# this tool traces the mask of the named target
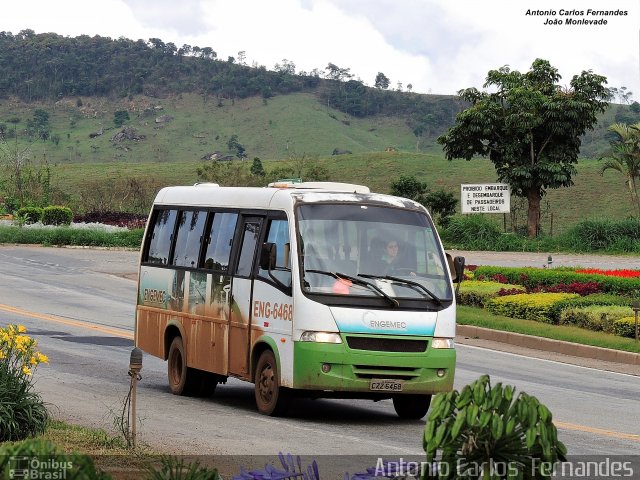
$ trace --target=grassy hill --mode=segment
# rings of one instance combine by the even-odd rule
[[[255,97],[231,101],[185,93],[166,98],[138,96],[117,100],[94,97],[63,99],[55,103],[25,103],[15,100],[0,100],[0,123],[18,132],[18,139],[6,138],[5,148],[29,149],[33,163],[37,165],[46,159],[51,168],[51,185],[56,193],[53,199],[81,210],[87,194],[104,195],[100,189],[131,178],[143,180],[154,188],[171,184],[189,184],[197,181],[196,169],[204,163],[202,156],[216,151],[228,153],[227,142],[234,134],[245,148],[248,160],[243,161],[247,169],[254,157],[260,157],[266,170],[271,170],[288,158],[306,154],[326,168],[331,179],[369,185],[374,190],[388,193],[390,184],[401,175],[414,175],[434,189],[443,188],[459,196],[460,183],[494,182],[496,178],[492,164],[486,160],[447,162],[433,137],[422,140],[416,154],[416,138],[403,118],[391,116],[356,118],[321,104],[313,94],[303,93],[276,96],[265,100]],[[624,218],[631,213],[623,178],[610,171],[600,176],[596,160],[584,159],[579,162],[575,186],[550,192],[543,200],[543,230],[558,233],[581,219],[595,217]],[[51,136],[50,140],[27,140],[23,133],[37,108],[48,111]],[[602,116],[598,130],[592,133],[587,146],[593,158],[604,153],[607,143],[604,133],[620,109],[615,105]],[[113,126],[114,111],[127,110],[131,119],[125,124],[145,139],[113,143],[111,137],[122,129]],[[330,155],[335,148],[353,151],[352,155]],[[165,115],[172,117],[171,121],[156,124],[156,118]],[[388,146],[394,147],[398,152],[384,153]],[[516,216],[525,217],[515,204]],[[100,131],[104,133],[91,139],[89,135]],[[503,216],[493,216],[501,224]]]
[[[282,159],[293,153],[316,155],[330,155],[335,148],[357,152],[383,151],[388,145],[401,150],[415,150],[416,138],[402,117],[355,118],[322,105],[312,93],[297,93],[265,100],[256,97],[218,102],[214,97],[207,101],[197,94],[181,94],[169,99],[157,99],[146,97],[113,101],[93,97],[80,99],[81,105],[74,99],[62,100],[53,104],[28,104],[16,101],[0,101],[0,123],[5,123],[6,130],[13,130],[15,125],[7,122],[14,117],[21,120],[15,126],[22,145],[29,145],[35,155],[45,155],[52,163],[100,163],[114,161],[129,163],[154,161],[161,162],[195,161],[214,151],[228,152],[227,142],[232,135],[237,135],[249,158]],[[27,122],[38,107],[48,112],[52,135],[60,137],[57,144],[51,141],[25,141],[20,133],[27,128]],[[110,138],[119,131],[113,124],[114,112],[118,110],[127,110],[131,120],[125,124],[135,129],[137,134],[146,136],[144,140],[113,143]],[[173,120],[163,123],[155,123],[160,116],[170,116]],[[105,133],[94,138],[89,135],[101,130]],[[423,147],[434,142],[423,142]]]

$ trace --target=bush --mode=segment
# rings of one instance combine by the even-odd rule
[[[502,235],[500,230],[496,223],[482,215],[457,215],[449,218],[447,227],[442,229],[442,238],[453,245],[461,246],[471,249],[491,249]]]
[[[556,303],[552,308],[551,313],[552,317],[558,321],[560,317],[562,310],[570,308],[593,306],[625,306],[630,307],[632,304],[632,299],[627,297],[610,294],[593,294],[582,297],[573,298]]]
[[[43,209],[39,207],[22,207],[16,211],[16,216],[27,224],[37,223],[37,222],[41,221],[43,213]]]
[[[513,293],[525,293],[524,287],[516,285],[512,285],[489,281],[464,280],[460,285],[458,300],[460,304],[469,306],[482,307],[491,299],[500,296],[500,292],[506,290],[513,291]]]
[[[493,313],[511,317],[532,320],[547,323],[556,323],[556,319],[552,316],[552,307],[559,302],[571,298],[577,297],[577,294],[561,293],[536,293],[534,294],[520,294],[500,297],[492,299],[486,304],[486,308]]]
[[[66,454],[59,451],[54,444],[47,440],[37,439],[30,439],[17,443],[0,445],[0,478],[40,478],[44,479],[65,478],[77,480],[109,480],[110,476],[97,470],[92,460],[89,456],[76,453]],[[29,471],[29,475],[17,476],[15,470],[11,476],[9,471],[17,468],[22,468]],[[33,461],[38,461],[37,470],[32,467]],[[32,477],[31,474],[38,474]]]
[[[566,325],[573,325],[595,331],[603,331],[609,333],[613,333],[613,324],[614,320],[632,315],[633,311],[630,307],[622,306],[603,306],[596,305],[592,306],[578,307],[563,309],[560,315],[559,323]]]
[[[625,317],[618,319],[614,320],[612,326],[612,330],[614,334],[619,336],[631,338],[635,338],[635,317]]]
[[[576,251],[593,251],[597,250],[614,251],[626,251],[628,252],[640,250],[637,240],[640,236],[640,220],[636,219],[629,219],[617,221],[606,219],[588,219],[580,222],[574,226],[562,237],[561,242],[566,246]]]
[[[68,208],[63,206],[48,206],[43,209],[42,220],[43,225],[70,225],[73,219],[73,215],[72,211]]]
[[[117,247],[140,248],[144,231],[143,229],[127,230],[112,233],[94,229],[76,229],[67,227],[53,228],[30,228],[4,227],[0,226],[0,243],[34,244],[51,245],[71,245]]]
[[[199,462],[195,461],[187,464],[184,459],[180,459],[170,456],[163,456],[161,459],[161,464],[160,468],[151,467],[147,478],[150,480],[221,480],[222,478],[216,469],[212,469],[205,467],[201,467]],[[287,477],[267,476],[264,477],[260,476],[255,478],[285,478]],[[241,476],[239,478],[247,478]]]
[[[48,362],[48,358],[37,350],[37,342],[25,334],[27,330],[22,326],[10,325],[4,328],[0,328],[0,442],[21,440],[44,432],[48,418],[48,413],[40,396],[33,390],[32,377],[33,373],[39,364]]]
[[[423,444],[426,454],[426,465],[438,465],[438,472],[428,467],[425,478],[454,479],[472,479],[531,478],[535,479],[550,478],[551,472],[544,467],[566,460],[567,449],[557,436],[557,429],[553,423],[551,412],[534,397],[522,392],[515,396],[515,387],[498,383],[492,386],[488,375],[483,375],[460,391],[438,394],[433,402],[425,429]],[[439,450],[442,454],[437,458]]]

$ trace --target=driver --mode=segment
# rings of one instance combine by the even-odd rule
[[[406,270],[411,270],[405,267],[407,265],[400,265],[399,246],[399,242],[391,238],[387,243],[383,254],[381,258],[381,262],[385,267],[387,273],[391,273],[395,270],[401,269]],[[408,272],[411,276],[415,276],[417,274],[412,271]]]

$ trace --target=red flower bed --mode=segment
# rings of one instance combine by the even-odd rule
[[[593,281],[588,282],[573,282],[569,284],[560,283],[552,286],[540,286],[529,290],[528,293],[537,293],[541,292],[554,293],[576,293],[582,296],[584,296],[596,293],[601,293],[602,289],[600,283]]]
[[[615,270],[589,269],[581,269],[576,271],[576,273],[591,274],[596,274],[600,275],[613,276],[627,278],[631,278],[640,277],[640,271],[638,270],[621,269]]]

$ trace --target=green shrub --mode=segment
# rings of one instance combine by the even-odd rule
[[[43,209],[39,207],[22,207],[16,211],[16,216],[27,224],[38,223],[42,218],[43,213]]]
[[[632,298],[611,294],[593,294],[591,295],[583,296],[569,299],[556,303],[552,308],[550,314],[558,321],[559,321],[561,313],[564,309],[580,307],[585,307],[594,305],[605,306],[626,306],[630,307],[632,304]]]
[[[575,225],[562,236],[561,243],[575,251],[595,251],[599,250],[610,251],[625,251],[630,252],[639,250],[640,246],[637,241],[640,236],[640,220],[636,219],[615,220],[603,219],[590,219],[582,221]]]
[[[73,214],[71,210],[67,207],[61,206],[48,206],[43,209],[42,218],[42,223],[46,225],[70,225],[73,219]]]
[[[635,317],[625,317],[614,320],[612,326],[612,330],[614,334],[619,336],[631,338],[635,338],[635,332],[636,328],[635,323]]]
[[[605,293],[610,293],[624,295],[632,297],[640,296],[640,277],[628,278],[594,274],[577,273],[574,268],[566,267],[555,268],[513,267],[483,266],[478,266],[475,272],[475,278],[483,277],[490,278],[497,274],[503,275],[509,283],[522,285],[530,289],[540,286],[553,286],[561,283],[568,284],[575,282],[597,282]]]
[[[482,215],[457,215],[449,218],[447,227],[442,229],[442,237],[449,243],[471,249],[491,249],[502,234],[496,223]]]
[[[9,325],[0,329],[0,442],[21,440],[44,432],[48,418],[48,412],[39,394],[33,390],[32,377],[33,373],[39,364],[48,362],[48,358],[37,350],[37,341],[26,335],[26,330],[23,326]]]
[[[627,317],[633,314],[631,307],[623,306],[607,306],[591,305],[593,306],[578,307],[563,309],[560,315],[559,323],[565,325],[573,325],[595,331],[604,331],[608,333],[613,333],[613,321],[620,318]]]
[[[0,226],[0,243],[34,244],[51,245],[71,245],[117,247],[140,248],[144,231],[143,229],[120,231],[112,233],[101,230],[85,229],[77,229],[62,227],[53,229],[8,227]]]
[[[213,469],[200,466],[200,462],[196,461],[186,464],[184,459],[180,459],[170,456],[163,456],[161,459],[161,464],[160,468],[151,467],[147,478],[150,480],[221,480],[222,477],[219,475],[217,469]],[[287,478],[285,477],[268,476],[264,478]]]
[[[76,453],[66,454],[59,451],[54,444],[47,440],[37,439],[31,439],[16,443],[7,443],[0,445],[0,478],[61,478],[79,480],[110,480],[110,476],[97,470],[92,460],[89,456]],[[29,476],[22,476],[10,475],[9,471],[17,467],[26,468],[29,472]],[[16,462],[20,462],[19,466]]]
[[[547,323],[557,323],[551,313],[553,305],[561,301],[579,296],[577,294],[561,293],[536,293],[534,294],[519,294],[500,297],[491,299],[486,305],[486,308],[493,313],[511,317],[532,320]]]
[[[484,375],[461,390],[438,394],[434,399],[425,429],[423,444],[426,454],[427,465],[438,465],[438,469],[427,469],[425,478],[454,479],[487,479],[520,478],[543,479],[550,478],[551,472],[545,467],[566,460],[567,448],[557,437],[557,429],[553,423],[551,411],[534,397],[522,392],[515,396],[515,387],[498,383],[492,387],[489,376]]]
[[[469,306],[482,307],[492,298],[497,297],[500,290],[518,290],[524,293],[526,289],[522,286],[489,281],[464,280],[460,285],[458,300],[460,304]]]

